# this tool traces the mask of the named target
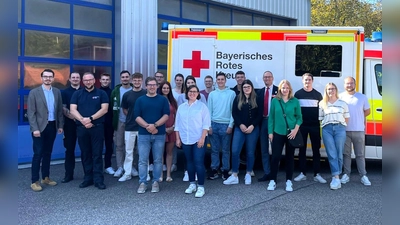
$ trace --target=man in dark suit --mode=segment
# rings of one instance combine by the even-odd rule
[[[269,180],[270,166],[269,146],[268,131],[268,117],[272,98],[274,98],[278,91],[278,87],[272,84],[274,79],[272,72],[266,71],[263,75],[263,79],[265,87],[259,90],[257,94],[262,100],[263,104],[263,119],[260,126],[261,127],[260,134],[260,138],[262,161],[263,165],[264,173],[263,177],[259,178],[258,181],[260,182]]]
[[[32,171],[32,176],[31,178],[32,182],[31,187],[33,191],[41,191],[42,188],[39,182],[39,172],[41,166],[42,178],[41,183],[52,186],[58,185],[57,183],[49,178],[50,163],[53,146],[57,131],[60,135],[63,131],[64,120],[63,115],[62,97],[60,90],[51,85],[54,80],[54,72],[49,69],[45,69],[41,74],[42,85],[30,91],[28,98],[28,106],[27,113],[30,126],[30,130],[32,133],[34,155],[33,155],[31,171]]]

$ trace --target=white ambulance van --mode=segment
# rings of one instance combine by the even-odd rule
[[[236,86],[235,73],[240,70],[245,72],[246,78],[251,80],[257,88],[262,88],[264,84],[262,78],[264,71],[271,71],[274,76],[274,84],[276,85],[283,79],[289,80],[293,87],[294,92],[302,88],[302,75],[307,72],[314,75],[313,87],[323,94],[323,89],[328,82],[333,82],[339,87],[339,93],[344,91],[344,77],[353,76],[357,82],[356,91],[364,93],[368,97],[371,107],[371,114],[367,117],[366,132],[366,158],[373,159],[382,159],[382,43],[365,42],[364,27],[309,27],[295,26],[291,27],[253,26],[168,25],[168,79],[174,87],[174,75],[179,73],[196,77],[199,88],[204,90],[204,77],[208,75],[214,76],[219,72],[224,72],[227,76],[227,86],[232,87]],[[321,154],[326,157],[326,153],[322,146]],[[307,154],[311,156],[312,152],[310,148]]]

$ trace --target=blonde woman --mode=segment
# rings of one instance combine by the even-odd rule
[[[268,121],[268,128],[269,138],[272,144],[271,178],[267,190],[275,190],[276,186],[277,175],[279,167],[279,162],[281,158],[283,146],[285,145],[286,173],[286,191],[290,192],[293,191],[292,182],[294,163],[294,152],[295,148],[290,145],[288,141],[290,139],[294,139],[302,122],[302,117],[300,105],[298,99],[293,96],[293,90],[289,80],[283,80],[279,83],[278,92],[274,99],[272,99]],[[286,121],[287,119],[289,130],[287,128]],[[286,120],[285,119],[286,114]]]
[[[332,176],[332,180],[330,184],[330,189],[335,190],[341,188],[341,183],[339,177],[342,171],[343,159],[343,151],[346,139],[346,128],[348,120],[350,116],[348,107],[347,103],[339,99],[337,86],[333,83],[328,83],[325,87],[323,99],[319,104],[319,120],[321,120],[322,133],[322,137],[330,166]]]

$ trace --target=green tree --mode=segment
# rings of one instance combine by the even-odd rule
[[[372,33],[373,31],[382,30],[382,0],[311,0],[311,26],[363,26],[365,29],[365,34],[368,38]]]

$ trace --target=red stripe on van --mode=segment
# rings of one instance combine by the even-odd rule
[[[366,127],[366,134],[369,135],[375,135],[382,136],[382,123],[380,122],[367,122]]]
[[[284,38],[288,41],[307,41],[307,37],[308,36],[304,35],[299,36],[301,35],[297,36],[287,36]]]
[[[364,57],[367,58],[382,58],[382,50],[365,50],[364,53]]]
[[[261,40],[284,40],[284,33],[278,33],[266,32],[262,32],[261,35]]]
[[[172,36],[173,39],[176,39],[180,37],[178,36],[189,36],[204,37],[204,36],[217,38],[217,32],[200,32],[182,31],[173,31]]]

